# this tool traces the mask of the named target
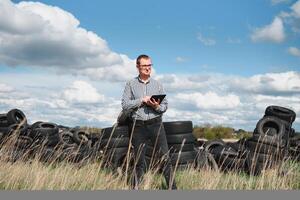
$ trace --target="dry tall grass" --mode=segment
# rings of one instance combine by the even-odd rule
[[[99,162],[92,162],[80,167],[76,165],[62,162],[49,164],[42,163],[37,160],[26,161],[19,161],[12,163],[1,160],[0,163],[0,189],[5,190],[126,190],[131,188],[125,179],[125,175],[120,170],[116,173],[106,169],[100,168]],[[188,190],[196,190],[203,189],[207,190],[224,189],[243,190],[262,189],[275,190],[279,189],[283,190],[300,189],[300,169],[299,164],[293,163],[288,163],[286,167],[289,171],[283,176],[278,174],[278,169],[267,170],[257,177],[251,176],[244,174],[231,172],[227,173],[205,169],[197,170],[191,168],[183,171],[177,171],[176,178],[179,189]],[[145,174],[143,183],[139,189],[146,190],[154,190],[161,189],[164,181],[161,175],[150,171]]]

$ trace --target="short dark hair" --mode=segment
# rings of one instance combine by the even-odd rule
[[[143,59],[150,59],[150,56],[143,54],[142,54],[138,56],[136,60],[136,64],[139,65],[140,64],[140,60]]]

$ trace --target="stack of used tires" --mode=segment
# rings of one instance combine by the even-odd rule
[[[292,128],[292,124],[295,120],[296,116],[295,112],[289,109],[283,107],[277,106],[268,106],[265,111],[264,117],[258,122],[253,134],[253,136],[246,141],[246,148],[248,149],[249,153],[247,161],[248,173],[255,175],[260,174],[263,169],[269,168],[274,166],[282,162],[287,155],[289,147],[289,141],[293,133]]]
[[[18,109],[11,109],[8,113],[0,114],[0,139],[1,147],[5,147],[9,152],[7,153],[8,157],[7,160],[12,161],[16,161],[21,159],[36,158],[42,161],[60,161],[62,160],[76,162],[82,161],[90,157],[92,151],[91,144],[91,140],[88,138],[89,134],[84,131],[63,126],[54,123],[38,121],[30,125],[27,123],[27,119],[24,113]]]
[[[104,166],[109,167],[113,169],[120,167],[125,163],[125,159],[128,151],[129,143],[129,133],[128,126],[119,126],[116,124],[115,126],[102,129],[101,132],[101,136],[97,143],[96,144],[98,151],[103,151],[104,157],[104,163],[103,161]]]
[[[246,140],[242,139],[237,142],[233,143],[225,143],[223,140],[219,139],[215,139],[217,140],[212,140],[205,143],[204,146],[204,152],[206,153],[206,157],[202,158],[204,161],[204,159],[208,159],[210,167],[211,168],[216,169],[214,170],[219,169],[223,171],[237,171],[244,170],[246,161],[247,155],[245,152],[245,141]]]
[[[169,149],[169,155],[171,160],[171,164],[178,169],[185,169],[189,166],[194,165],[197,157],[197,152],[194,144],[196,139],[192,134],[193,126],[191,121],[176,121],[172,122],[165,122],[163,123],[166,134],[167,141]],[[149,145],[147,145],[146,154],[146,161],[149,167],[157,166],[155,165],[160,159],[155,157],[157,149],[154,149],[153,143]]]

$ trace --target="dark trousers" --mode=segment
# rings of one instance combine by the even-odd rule
[[[165,132],[164,127],[162,123],[161,118],[156,118],[158,119],[147,121],[142,121],[136,120],[134,128],[132,125],[133,131],[132,140],[132,144],[134,148],[134,156],[136,164],[134,174],[132,185],[137,188],[141,181],[146,169],[145,158],[145,153],[147,146],[147,142],[150,140],[152,144],[155,148],[155,152],[152,154],[157,156],[162,159],[163,174],[168,185],[168,188],[173,189],[177,189],[174,178],[172,181],[173,172],[171,163],[169,155],[169,151]]]

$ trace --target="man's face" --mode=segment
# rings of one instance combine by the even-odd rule
[[[150,58],[148,59],[146,59],[142,58],[141,60],[140,58],[140,63],[137,67],[140,75],[145,76],[150,76],[152,67],[152,63]]]

